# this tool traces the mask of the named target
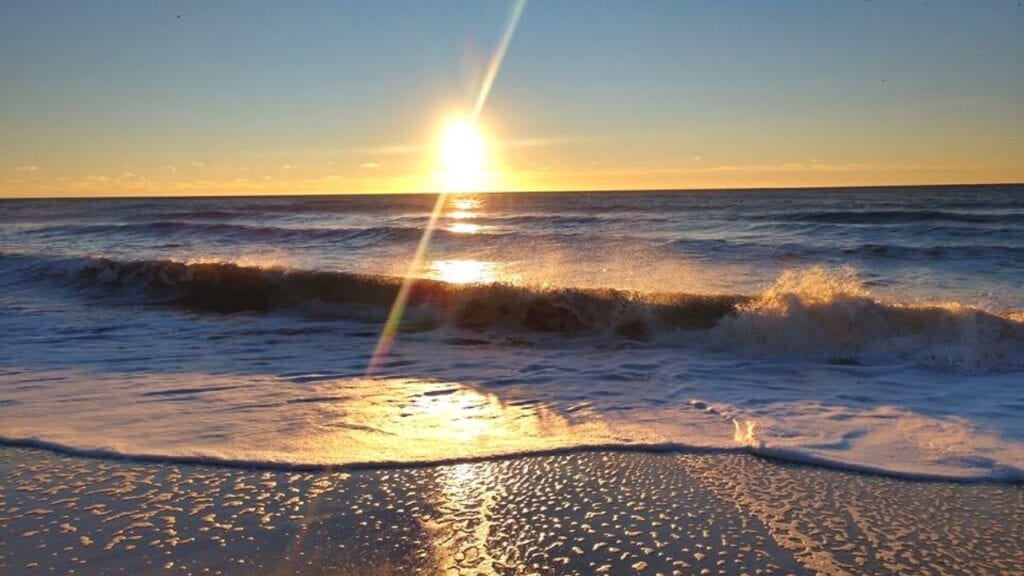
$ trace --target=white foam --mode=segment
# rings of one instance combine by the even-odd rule
[[[817,266],[784,272],[774,285],[740,308],[738,315],[724,318],[713,331],[714,344],[718,349],[742,352],[779,354],[846,361],[902,361],[919,365],[967,372],[1000,371],[1018,371],[1024,368],[1024,325],[1011,314],[1004,317],[959,304],[909,304],[879,300],[870,295],[853,268],[830,269]]]
[[[274,336],[287,318],[238,318],[232,339],[208,338],[224,328],[177,317],[156,328],[152,318],[141,318],[138,325],[152,337],[153,330],[203,342],[182,372],[153,362],[146,341],[135,346],[139,357],[117,363],[88,363],[84,349],[59,359],[34,359],[53,366],[45,371],[24,362],[0,372],[0,435],[6,440],[85,454],[294,468],[386,466],[592,449],[749,451],[772,457],[910,477],[1021,481],[1024,468],[1024,406],[1019,393],[1020,373],[968,375],[903,367],[834,366],[810,361],[766,361],[651,344],[609,348],[605,343],[553,337],[530,346],[443,344],[444,331],[401,338],[376,379],[360,374],[373,339],[356,340],[335,332],[310,332],[286,339]],[[230,363],[231,373],[201,369]]]

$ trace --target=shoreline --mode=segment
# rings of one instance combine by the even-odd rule
[[[951,573],[1015,573],[1024,568],[1024,485],[980,483],[917,482],[774,461],[744,453],[695,454],[592,451],[584,453],[517,457],[469,463],[352,471],[298,472],[73,457],[33,448],[0,447],[0,531],[0,575],[52,571],[81,574],[338,572],[380,574],[406,573],[577,574],[734,573],[891,573],[939,569]]]
[[[13,439],[0,436],[0,452],[7,449],[29,449],[66,457],[154,465],[181,466],[205,466],[240,470],[276,472],[341,473],[404,470],[497,462],[527,458],[584,455],[596,453],[683,456],[693,455],[702,456],[747,455],[776,465],[802,467],[909,482],[977,485],[1024,486],[1024,473],[1015,469],[1008,469],[1006,477],[977,476],[971,477],[927,473],[894,471],[872,466],[839,462],[781,449],[738,445],[734,448],[694,446],[674,443],[634,444],[589,444],[478,456],[443,458],[414,461],[384,461],[337,464],[296,463],[250,460],[235,460],[213,456],[126,454],[109,449],[81,449],[38,439]]]

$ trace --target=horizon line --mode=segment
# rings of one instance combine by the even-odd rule
[[[29,196],[0,196],[0,201],[45,200],[104,200],[127,199],[174,199],[287,197],[306,198],[330,196],[395,196],[448,194],[453,195],[498,194],[552,194],[591,193],[671,193],[767,191],[789,190],[802,191],[827,190],[856,190],[924,188],[1024,186],[1023,182],[973,182],[969,183],[905,184],[840,185],[832,186],[758,186],[736,187],[670,188],[610,188],[531,190],[496,190],[452,193],[434,190],[428,191],[405,191],[395,192],[373,191],[349,192],[276,192],[268,193],[149,195],[73,195]]]

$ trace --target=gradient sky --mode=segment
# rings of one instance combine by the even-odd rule
[[[1024,181],[1024,6],[1019,2],[837,2],[535,1],[526,6],[482,117],[500,167],[496,189],[598,189],[746,187]],[[511,2],[498,0],[317,2],[0,0],[0,196],[366,192],[428,190],[438,128],[446,114],[471,108],[487,64],[509,20]]]

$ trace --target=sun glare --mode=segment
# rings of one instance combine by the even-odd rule
[[[439,177],[443,190],[447,192],[456,192],[479,191],[486,183],[487,146],[484,137],[475,123],[465,119],[459,119],[450,122],[444,127],[438,144]]]
[[[432,262],[429,276],[445,282],[456,284],[487,283],[495,282],[498,276],[495,263],[469,259],[463,260],[443,260]]]

